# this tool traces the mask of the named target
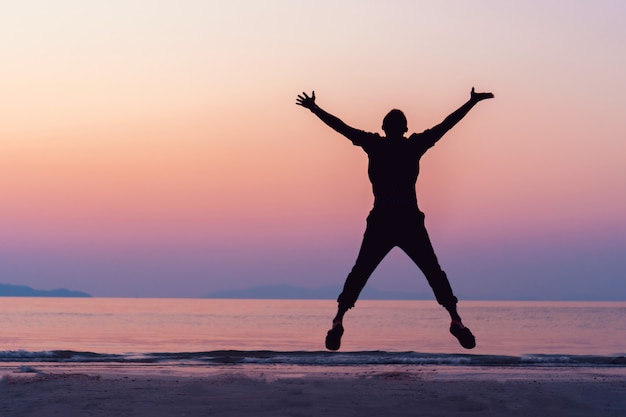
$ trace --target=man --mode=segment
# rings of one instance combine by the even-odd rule
[[[475,339],[469,328],[464,326],[456,308],[457,302],[445,273],[440,267],[424,225],[424,214],[418,209],[415,186],[419,171],[419,161],[422,155],[466,115],[473,106],[482,100],[494,97],[492,93],[476,93],[472,87],[469,100],[438,125],[421,133],[414,133],[405,139],[404,134],[408,131],[406,118],[400,110],[391,110],[383,120],[382,129],[385,133],[384,137],[376,133],[368,133],[349,126],[339,119],[320,108],[315,101],[315,93],[298,95],[296,104],[308,109],[330,127],[350,140],[356,146],[362,147],[369,157],[368,173],[374,193],[374,206],[367,219],[367,225],[357,259],[345,282],[342,293],[338,297],[338,310],[326,338],[326,349],[339,350],[343,331],[343,318],[348,309],[352,308],[371,274],[382,260],[393,247],[398,246],[414,261],[424,274],[435,295],[437,302],[447,310],[451,319],[450,331],[464,348],[471,349],[476,345]]]

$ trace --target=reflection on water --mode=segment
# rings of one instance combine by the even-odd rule
[[[29,298],[0,298],[0,351],[15,350],[39,351],[56,350],[90,351],[104,353],[155,352],[199,352],[226,349],[244,350],[307,351],[324,350],[323,340],[335,310],[335,302],[331,300],[223,300],[201,299]],[[458,305],[464,320],[477,337],[478,345],[471,354],[519,355],[527,353],[597,355],[625,354],[626,348],[623,338],[626,331],[626,302],[493,302],[465,301]],[[433,301],[382,301],[362,300],[346,316],[342,351],[382,350],[392,352],[470,353],[461,348],[449,333],[447,313]]]

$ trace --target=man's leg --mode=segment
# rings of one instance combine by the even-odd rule
[[[403,237],[398,246],[412,259],[424,274],[435,295],[437,302],[447,310],[451,319],[451,326],[450,330],[465,348],[472,348],[476,345],[474,338],[470,331],[463,325],[462,320],[457,310],[457,304],[458,300],[454,295],[447,276],[440,266],[424,224],[424,219],[423,214],[419,213],[415,218],[407,222],[407,233]]]
[[[453,320],[461,320],[456,311],[456,304],[458,300],[454,295],[450,284],[445,273],[441,268],[427,232],[424,226],[424,218],[422,213],[418,212],[413,218],[407,219],[405,231],[398,245],[413,261],[420,269],[424,274],[435,295],[437,302],[449,311]]]
[[[375,269],[382,260],[393,247],[393,244],[385,232],[386,228],[374,216],[370,215],[359,253],[356,262],[346,279],[342,292],[338,298],[338,308],[337,313],[333,320],[333,325],[326,338],[326,347],[330,350],[335,350],[339,349],[341,335],[343,334],[343,318],[348,309],[353,307],[367,281]]]
[[[353,307],[357,299],[372,273],[382,260],[392,248],[393,246],[386,242],[382,242],[366,234],[363,241],[355,264],[347,277],[342,291],[338,298],[338,313],[335,319],[340,321],[347,310]]]

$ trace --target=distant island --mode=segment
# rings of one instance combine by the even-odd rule
[[[259,286],[246,289],[236,290],[226,290],[213,292],[206,295],[205,298],[229,299],[336,299],[342,288],[335,286],[330,286],[314,288],[306,288],[283,284],[273,285]],[[361,295],[360,299],[381,300],[429,300],[435,298],[430,294],[423,294],[400,291],[389,291],[379,290],[373,287],[366,287]]]
[[[28,286],[7,284],[0,284],[0,296],[11,297],[91,297],[91,295],[84,292],[65,289],[64,288],[51,290],[40,290],[34,289]]]

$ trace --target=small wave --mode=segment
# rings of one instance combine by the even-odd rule
[[[35,352],[19,350],[20,351],[0,351],[0,363],[32,362],[75,363],[183,364],[221,365],[238,364],[262,364],[266,365],[277,364],[312,366],[391,365],[434,365],[457,366],[583,366],[626,366],[626,356],[616,356],[539,354],[532,354],[517,356],[495,355],[447,354],[408,352],[363,351],[357,352],[295,351],[252,351],[224,350],[201,352],[171,352],[149,353],[112,354],[64,350],[42,351]]]

